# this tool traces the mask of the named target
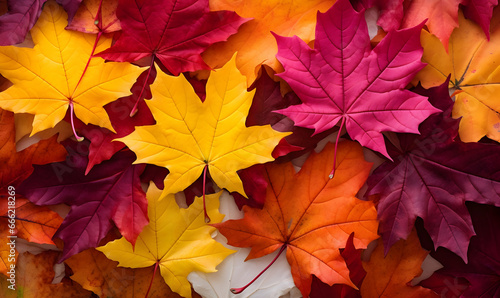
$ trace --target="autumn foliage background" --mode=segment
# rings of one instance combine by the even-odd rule
[[[269,269],[238,296],[256,297],[500,297],[500,158],[500,71],[500,16],[496,0],[349,0],[273,1],[185,0],[0,0],[0,239],[1,297],[234,297],[230,289],[243,287],[269,264]],[[9,221],[16,214],[16,291],[9,290]],[[7,207],[12,186],[15,190],[15,212]]]

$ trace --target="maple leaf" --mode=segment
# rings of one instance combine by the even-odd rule
[[[67,153],[63,146],[56,142],[57,135],[47,140],[42,140],[19,152],[16,149],[15,138],[14,113],[0,109],[0,198],[7,200],[8,190],[9,186],[16,188],[33,172],[33,164],[40,165],[64,160]]]
[[[415,26],[421,23],[427,19],[426,25],[430,32],[438,38],[444,46],[447,51],[448,47],[448,41],[450,36],[455,28],[458,27],[458,6],[464,0],[448,0],[444,1],[440,0],[418,0],[409,2],[405,8],[405,12],[401,27],[403,28],[407,28]]]
[[[214,225],[228,240],[228,244],[239,247],[253,247],[247,259],[252,259],[266,255],[282,247],[286,247],[288,261],[291,265],[294,281],[304,297],[308,297],[311,287],[312,273],[327,284],[340,283],[354,286],[349,277],[349,271],[338,249],[345,247],[349,235],[354,232],[354,245],[358,248],[365,248],[372,240],[377,238],[377,229],[376,212],[372,202],[362,201],[354,197],[368,176],[371,165],[364,160],[361,147],[354,142],[344,141],[338,145],[337,173],[332,180],[328,176],[334,157],[334,144],[329,143],[320,154],[312,153],[304,164],[300,171],[296,174],[292,163],[278,164],[266,164],[268,183],[267,196],[263,209],[254,209],[244,205],[245,218],[238,220],[232,220]]]
[[[90,248],[75,255],[67,259],[65,262],[71,269],[73,273],[71,279],[80,284],[83,288],[93,292],[100,297],[142,297],[151,283],[151,290],[148,297],[161,297],[176,298],[181,297],[167,286],[161,276],[157,275],[153,278],[154,272],[154,267],[136,269],[117,267],[118,263],[107,258],[103,253],[92,248]],[[200,296],[193,292],[193,296],[200,297]]]
[[[402,135],[398,137],[401,148],[390,150],[396,162],[387,162],[378,167],[368,179],[367,195],[380,194],[380,200],[377,207],[380,223],[380,231],[387,251],[398,239],[405,239],[410,232],[417,216],[423,218],[425,227],[430,234],[436,247],[441,246],[446,247],[467,261],[467,249],[470,237],[474,235],[471,221],[465,205],[465,200],[500,206],[500,177],[497,165],[492,162],[500,149],[499,145],[454,142],[459,121],[450,118],[453,103],[448,94],[447,81],[443,85],[427,90],[419,89],[418,93],[429,96],[431,103],[446,112],[429,117],[420,127],[422,136]]]
[[[286,70],[278,75],[286,81],[297,94],[303,103],[277,111],[291,118],[296,125],[315,129],[316,134],[331,128],[341,121],[341,129],[345,123],[348,134],[362,145],[379,152],[388,157],[382,132],[386,131],[418,133],[418,126],[425,118],[439,110],[431,106],[425,98],[410,91],[403,89],[424,65],[419,61],[422,51],[419,41],[420,26],[390,33],[371,51],[366,22],[362,13],[357,13],[347,0],[340,0],[324,14],[318,13],[314,50],[297,37],[289,38],[276,36],[279,50],[277,57]]]
[[[362,282],[366,275],[366,273],[362,266],[361,255],[363,250],[359,249],[355,249],[353,242],[354,234],[351,234],[348,239],[345,248],[341,253],[341,254],[345,261],[349,270],[349,276],[355,285],[360,288]],[[343,284],[335,284],[330,286],[322,282],[316,277],[314,275],[311,288],[310,298],[334,297],[349,298],[354,298],[361,297],[359,290]]]
[[[65,30],[65,12],[55,2],[48,2],[44,7],[43,11],[38,21],[31,31],[33,42],[37,45],[33,48],[0,47],[0,72],[13,83],[13,86],[0,93],[0,107],[18,113],[28,113],[35,114],[31,135],[48,128],[54,127],[65,115],[68,108],[73,109],[76,116],[86,123],[91,123],[113,130],[106,112],[102,106],[122,96],[130,94],[129,88],[142,70],[138,67],[123,63],[106,63],[100,58],[94,58],[87,64],[93,49],[95,38],[79,32]],[[101,50],[110,46],[111,38],[101,38],[100,43],[96,48]]]
[[[196,271],[189,274],[188,279],[191,283],[195,291],[205,297],[229,298],[235,296],[229,289],[248,281],[255,276],[278,255],[278,251],[259,258],[245,261],[250,251],[250,248],[237,248],[226,244],[227,240],[219,232],[214,239],[229,249],[236,250],[236,253],[226,257],[222,263],[217,266],[217,272],[207,273]],[[280,255],[272,266],[255,282],[244,291],[237,296],[240,297],[280,297],[289,294],[291,298],[299,297],[300,293],[294,284],[292,275],[290,271],[290,267],[284,255]],[[232,219],[240,219],[243,215],[232,196],[224,191],[220,197],[220,203],[219,212],[225,214],[224,221]]]
[[[54,251],[46,251],[36,255],[27,252],[20,254],[18,260],[16,268],[16,290],[14,291],[8,288],[9,283],[6,278],[0,278],[0,295],[5,298],[28,297],[63,297],[86,298],[90,297],[91,293],[65,277],[60,283],[52,284],[54,277],[54,271],[53,266],[60,252]]]
[[[242,180],[245,192],[249,196],[246,198],[242,195],[236,192],[232,192],[231,194],[234,198],[235,202],[241,210],[242,205],[248,205],[252,207],[256,207],[261,208],[264,204],[266,195],[266,191],[268,184],[265,178],[265,168],[263,164],[257,164],[248,168],[238,171],[238,175]]]
[[[83,0],[56,0],[56,2],[60,4],[66,11],[68,15],[68,23],[70,23],[77,12],[78,9],[82,1]],[[105,0],[108,1],[110,0]]]
[[[448,42],[453,30],[459,26],[458,19],[458,12],[459,4],[462,4],[466,17],[472,19],[480,25],[489,40],[489,27],[494,5],[495,7],[499,0],[448,0],[444,1],[438,0],[418,0],[416,1],[409,1],[405,8],[405,15],[401,25],[402,28],[408,28],[419,24],[423,21],[427,19],[426,25],[430,32],[437,37],[448,52]]]
[[[63,220],[56,212],[50,210],[49,208],[37,206],[31,203],[27,199],[17,196],[15,202],[15,217],[16,223],[15,227],[16,231],[15,235],[30,242],[45,244],[55,244],[51,239],[61,224]],[[6,227],[8,226],[8,220],[10,212],[8,211],[7,204],[3,204],[0,208],[0,224]]]
[[[111,218],[115,223],[123,236],[133,243],[140,232],[148,222],[147,213],[147,201],[140,184],[139,174],[143,171],[145,165],[130,165],[135,157],[133,153],[127,150],[115,154],[114,158],[94,167],[88,176],[84,174],[87,163],[86,157],[74,152],[69,156],[66,162],[37,167],[34,172],[20,187],[19,192],[25,195],[29,200],[38,205],[50,205],[64,203],[71,205],[71,209],[55,236],[64,241],[64,250],[60,262],[77,253],[89,247],[96,247],[111,228]]]
[[[269,66],[277,72],[282,69],[275,57],[277,50],[275,42],[270,32],[274,32],[284,36],[292,36],[297,35],[308,43],[314,39],[313,33],[317,10],[323,12],[332,6],[335,0],[314,0],[298,2],[291,0],[267,0],[237,1],[211,0],[210,5],[210,10],[229,10],[234,11],[241,16],[254,19],[241,26],[237,34],[230,37],[227,42],[212,45],[203,55],[204,60],[213,68],[218,68],[225,64],[232,56],[237,51],[237,57],[236,64],[241,73],[247,77],[247,86],[251,86],[257,77],[262,64]]]
[[[118,0],[83,0],[71,22],[70,22],[66,28],[67,29],[79,31],[86,33],[97,33],[101,32],[105,33],[109,33],[121,30],[120,22],[116,16],[116,12],[118,5]]]
[[[199,178],[206,167],[215,183],[220,187],[245,195],[242,183],[236,171],[258,163],[272,161],[271,153],[280,139],[289,134],[276,132],[269,126],[245,127],[245,116],[248,112],[254,92],[247,92],[245,78],[236,70],[234,58],[226,66],[211,75],[207,83],[207,99],[202,103],[187,80],[183,76],[173,77],[160,72],[151,89],[154,98],[147,103],[156,121],[155,125],[137,127],[133,133],[118,140],[123,142],[138,155],[136,163],[150,163],[166,168],[170,171],[165,180],[164,194],[182,191]]]
[[[13,113],[6,111],[0,109],[0,202],[3,204],[0,208],[0,224],[1,222],[0,234],[4,239],[11,234],[8,227],[8,221],[9,215],[16,214],[16,234],[21,238],[40,243],[53,243],[50,239],[59,225],[61,221],[60,217],[55,213],[45,208],[38,207],[34,208],[21,197],[17,192],[17,188],[33,171],[33,164],[44,164],[64,160],[66,153],[65,148],[56,142],[57,135],[49,139],[40,141],[19,152],[16,151],[15,136],[14,117]],[[0,245],[0,272],[6,274],[7,268],[11,262],[8,262],[11,248],[6,241]],[[15,213],[9,208],[9,193],[15,192]],[[17,261],[17,251],[15,251]]]
[[[295,126],[292,120],[285,116],[274,112],[276,110],[283,109],[291,105],[302,103],[295,93],[289,92],[282,96],[280,89],[280,83],[273,81],[264,69],[260,78],[255,81],[255,94],[246,122],[247,126],[270,124],[275,130],[285,132],[292,132],[292,134],[284,138],[273,151],[273,157],[278,158],[280,157],[280,161],[287,161],[297,157],[315,148],[317,143],[332,132],[330,130],[315,135],[313,130],[297,126]]]
[[[4,46],[16,44],[23,42],[26,35],[36,22],[40,15],[43,4],[48,0],[22,0],[12,1],[8,1],[8,12],[0,17],[0,46]]]
[[[500,221],[500,208],[489,205],[483,205],[472,203],[467,203],[467,208],[471,215],[473,224],[477,235],[471,238],[468,254],[468,262],[466,263],[455,255],[444,249],[438,249],[430,254],[431,256],[441,263],[444,267],[433,274],[431,278],[435,278],[443,279],[448,278],[448,282],[444,281],[444,289],[443,293],[450,292],[456,296],[462,292],[460,297],[497,297],[500,293],[500,256],[497,248],[500,243],[500,239],[497,228]],[[470,284],[462,282],[462,279],[466,279]],[[422,284],[427,285],[425,279]]]
[[[372,253],[368,262],[363,262],[363,266],[367,273],[360,288],[362,297],[440,297],[429,289],[418,286],[413,287],[407,284],[414,278],[422,274],[421,264],[429,253],[421,247],[416,231],[414,230],[410,235],[406,241],[401,240],[390,248],[388,255],[384,256],[384,250],[382,241],[378,240],[378,245]]]
[[[451,79],[449,83],[449,88],[455,88],[455,103],[453,111],[453,118],[461,118],[459,130],[461,140],[465,142],[477,142],[484,136],[500,142],[500,120],[497,115],[500,111],[498,107],[496,94],[500,91],[499,87],[500,77],[495,71],[498,66],[498,46],[500,42],[500,22],[493,22],[491,28],[491,34],[489,43],[479,26],[468,20],[466,20],[460,12],[459,19],[459,28],[454,31],[449,40],[449,49],[447,54],[440,42],[426,31],[422,31],[421,39],[424,50],[422,61],[429,64],[415,76],[414,83],[420,81],[425,88],[440,85],[446,80],[447,76],[451,74]],[[496,10],[497,17],[500,10]]]
[[[193,272],[188,277],[195,291],[205,297],[231,298],[235,296],[228,290],[231,288],[246,282],[258,274],[278,253],[278,251],[260,258],[244,261],[251,249],[244,248],[240,248],[236,253],[227,257],[217,268],[218,272],[208,273]],[[252,284],[252,288],[248,288],[242,293],[237,297],[281,297],[289,293],[291,289],[295,287],[290,271],[290,266],[283,255],[273,265],[269,270],[265,272],[258,282]],[[229,247],[232,250],[237,248]]]
[[[490,22],[492,18],[493,8],[498,4],[498,0],[462,0],[461,4],[463,5],[463,10],[465,17],[474,21],[480,26],[489,40],[490,35],[489,31],[490,27]]]
[[[111,158],[117,152],[126,146],[121,142],[112,142],[113,139],[126,136],[135,130],[135,126],[150,125],[155,123],[154,119],[149,109],[144,101],[138,101],[139,93],[143,84],[152,83],[156,75],[156,69],[153,67],[152,71],[144,71],[139,77],[137,82],[131,87],[132,95],[118,99],[108,104],[104,107],[116,132],[115,134],[107,129],[98,127],[91,125],[83,126],[85,125],[76,119],[75,125],[84,137],[90,140],[89,153],[89,161],[86,169],[85,174],[89,173],[93,166]],[[133,117],[129,117],[134,106],[136,102],[137,111]],[[152,98],[147,84],[145,98]],[[150,76],[147,82],[145,82],[148,72]]]
[[[428,288],[441,295],[442,298],[451,298],[462,297],[461,295],[465,289],[467,289],[469,284],[465,278],[459,278],[455,276],[451,276],[438,273],[434,272],[432,276],[420,282],[418,285]]]
[[[447,81],[443,85],[427,90],[419,89],[418,93],[429,96],[431,103],[446,112],[429,117],[420,127],[421,136],[405,134],[398,137],[401,148],[390,151],[396,162],[387,162],[378,167],[368,179],[367,195],[380,194],[380,200],[377,207],[380,223],[380,231],[386,247],[386,252],[397,240],[406,238],[410,232],[417,217],[421,217],[434,242],[436,248],[440,246],[446,247],[466,260],[469,240],[474,234],[470,217],[465,207],[465,200],[500,206],[500,176],[497,164],[492,162],[498,154],[500,146],[491,144],[468,143],[454,142],[458,121],[450,118],[453,103],[448,94]]]
[[[8,272],[12,270],[11,265],[16,265],[18,259],[19,251],[9,245],[10,240],[9,236],[11,236],[7,222],[2,222],[2,226],[0,226],[0,237],[4,238],[9,240],[0,242],[0,273],[3,274],[9,278],[11,278]],[[1,278],[4,280],[6,278]],[[14,275],[15,278],[15,272]],[[1,202],[4,203],[6,202]]]
[[[152,56],[158,59],[169,72],[177,76],[180,72],[192,71],[200,69],[209,69],[200,55],[208,46],[216,42],[223,41],[236,32],[246,20],[239,17],[236,13],[228,11],[209,12],[208,0],[159,0],[153,1],[121,0],[116,12],[123,31],[114,46],[96,55],[110,60],[133,62],[146,57]]]
[[[148,209],[150,221],[138,237],[134,248],[125,238],[121,238],[96,249],[102,252],[110,259],[119,262],[119,266],[135,268],[149,267],[156,264],[156,268],[160,267],[160,272],[168,286],[175,292],[184,297],[191,297],[191,286],[187,278],[188,274],[193,271],[212,272],[216,271],[215,267],[226,257],[233,252],[211,238],[211,233],[216,229],[205,224],[203,202],[200,197],[186,209],[180,209],[175,200],[173,194],[169,194],[167,198],[161,198],[161,191],[151,183],[148,190]],[[218,212],[220,193],[207,196],[207,209],[213,222],[220,222],[224,216]]]

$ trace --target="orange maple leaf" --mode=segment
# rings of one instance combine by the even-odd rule
[[[118,263],[109,259],[101,252],[91,248],[77,254],[67,259],[65,262],[72,270],[74,274],[70,278],[80,284],[83,288],[93,292],[100,297],[142,297],[151,283],[151,290],[149,297],[180,298],[181,296],[171,290],[165,282],[162,276],[158,274],[154,275],[154,267],[142,268],[135,269],[129,268],[117,267]],[[192,291],[192,296],[196,298],[201,298],[198,294]]]
[[[415,297],[438,297],[438,295],[431,290],[418,286],[413,286],[409,285],[412,279],[422,274],[421,264],[429,253],[421,247],[416,231],[414,229],[407,240],[401,240],[391,247],[386,257],[384,255],[384,249],[382,240],[380,240],[375,250],[373,251],[369,262],[363,262],[363,266],[367,273],[361,287],[361,297]]]
[[[121,26],[116,14],[116,10],[118,6],[118,0],[83,0],[80,6],[70,24],[65,28],[67,29],[79,31],[86,33],[97,33],[101,32],[106,33],[110,33],[121,30]]]
[[[210,11],[225,10],[235,11],[239,16],[253,18],[239,28],[238,33],[228,38],[227,42],[214,44],[204,52],[203,57],[204,61],[213,68],[218,68],[225,64],[236,51],[237,53],[236,64],[241,73],[247,77],[247,85],[251,86],[257,77],[262,64],[269,66],[276,72],[282,72],[281,66],[275,57],[278,49],[275,39],[271,33],[271,31],[281,36],[286,36],[290,37],[296,35],[307,42],[313,41],[317,11],[326,12],[337,0],[311,0],[307,1],[279,0],[254,0],[240,1],[210,0]]]
[[[334,158],[334,144],[329,143],[320,154],[313,153],[304,164],[300,172],[296,173],[292,164],[267,164],[266,168],[268,184],[266,201],[262,210],[244,206],[245,217],[239,220],[231,220],[215,225],[227,238],[230,245],[241,247],[253,247],[247,259],[257,258],[268,254],[282,247],[286,247],[287,259],[290,264],[294,281],[304,297],[308,297],[311,287],[312,273],[327,284],[342,283],[355,287],[349,277],[349,271],[338,249],[345,247],[349,235],[354,232],[354,245],[358,248],[365,248],[370,242],[378,237],[377,232],[378,224],[376,211],[372,202],[359,200],[355,196],[367,178],[372,165],[364,160],[361,146],[354,142],[344,141],[338,145],[336,174],[332,180],[328,178]]]

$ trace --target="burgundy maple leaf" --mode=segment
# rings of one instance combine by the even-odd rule
[[[417,92],[428,96],[432,104],[444,110],[441,114],[431,116],[419,127],[423,135],[403,134],[398,136],[399,148],[393,147],[389,150],[396,162],[387,162],[378,167],[368,179],[367,195],[380,194],[380,199],[377,209],[380,222],[379,230],[385,243],[386,252],[398,239],[406,239],[413,227],[416,217],[422,218],[426,229],[432,238],[435,247],[444,246],[467,261],[467,250],[470,238],[475,234],[470,217],[464,201],[471,201],[500,206],[500,169],[497,156],[500,152],[500,144],[464,143],[456,140],[459,119],[451,119],[451,111],[453,103],[448,94],[447,81],[443,85],[426,90],[420,87]]]
[[[36,166],[32,175],[20,186],[19,191],[32,202],[38,205],[49,205],[65,203],[71,206],[71,210],[54,236],[64,241],[64,250],[60,262],[77,253],[91,247],[96,247],[112,227],[111,220],[115,223],[124,237],[133,244],[144,226],[148,223],[146,196],[140,185],[140,175],[144,169],[145,165],[131,165],[136,156],[129,150],[120,151],[109,160],[95,166],[88,175],[85,175],[85,169],[88,163],[86,154],[77,148],[82,148],[81,142],[76,145],[68,146],[69,155],[65,162],[55,163],[42,166]]]

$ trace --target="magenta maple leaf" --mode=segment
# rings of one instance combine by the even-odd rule
[[[35,167],[33,174],[20,185],[19,192],[32,202],[38,205],[49,205],[65,203],[71,206],[71,210],[54,236],[64,241],[64,250],[60,262],[77,253],[89,248],[98,246],[101,241],[112,227],[111,220],[115,223],[124,237],[131,243],[135,243],[136,238],[148,222],[146,196],[140,185],[140,174],[144,169],[145,165],[131,165],[136,156],[129,150],[119,151],[113,158],[94,167],[88,176],[84,174],[88,162],[86,155],[78,152],[84,147],[80,144],[67,147],[70,154],[65,162],[55,163]]]
[[[433,289],[443,297],[500,297],[500,249],[500,235],[497,228],[500,224],[500,208],[488,205],[484,205],[472,203],[468,203],[467,207],[470,213],[475,230],[477,235],[471,238],[468,254],[468,262],[466,263],[455,255],[444,249],[439,249],[435,252],[431,252],[431,256],[441,263],[444,267],[433,274],[430,279],[422,281],[421,285],[429,287]],[[469,285],[462,280],[464,279],[468,281]]]
[[[209,12],[208,0],[120,0],[117,11],[117,15],[122,27],[122,33],[114,46],[96,55],[106,59],[123,62],[133,62],[146,57],[155,56],[171,74],[177,75],[181,72],[192,71],[209,68],[203,60],[200,54],[213,43],[223,41],[236,32],[240,26],[248,20],[240,17],[234,12],[226,11]]]
[[[318,13],[316,31],[316,37],[313,49],[296,36],[289,38],[276,36],[279,50],[277,57],[284,67],[285,72],[279,74],[297,94],[303,103],[278,111],[292,119],[296,125],[314,129],[317,134],[334,126],[341,120],[341,126],[345,123],[348,134],[362,145],[388,156],[381,131],[388,131],[418,133],[418,126],[425,118],[439,110],[431,106],[425,97],[404,89],[411,79],[424,65],[420,60],[423,51],[420,45],[420,32],[423,25],[399,31],[391,31],[372,51],[363,13],[357,13],[347,0],[340,0],[324,14]]]
[[[43,4],[48,0],[18,0],[12,1],[8,1],[8,12],[0,17],[0,46],[4,46],[16,44],[23,42],[28,32],[36,22],[40,15]]]
[[[500,148],[499,144],[464,143],[454,140],[457,135],[458,121],[450,117],[453,102],[448,95],[447,81],[443,85],[426,90],[420,87],[418,92],[429,96],[430,103],[446,111],[441,114],[431,116],[419,127],[423,135],[402,134],[398,136],[400,148],[393,147],[390,151],[396,162],[387,162],[378,167],[368,179],[367,195],[380,194],[380,200],[377,207],[380,222],[379,231],[383,239],[386,252],[398,239],[406,239],[414,225],[417,216],[423,219],[425,228],[429,233],[436,247],[441,246],[449,249],[467,261],[467,250],[470,239],[475,233],[464,201],[469,201],[500,206],[500,167],[497,161]]]

